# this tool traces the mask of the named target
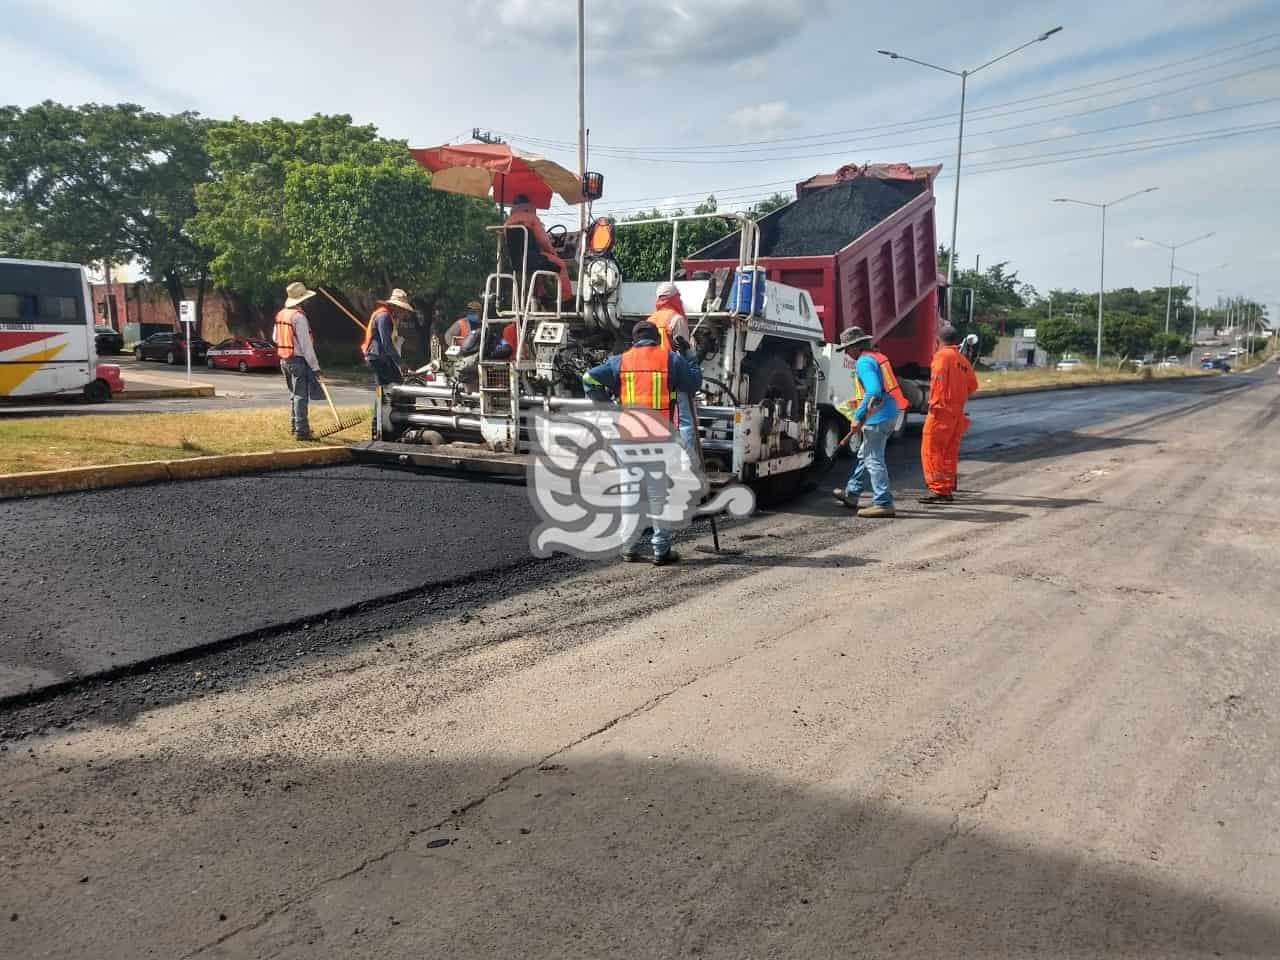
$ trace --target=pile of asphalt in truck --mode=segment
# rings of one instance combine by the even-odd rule
[[[761,239],[760,255],[773,257],[833,255],[927,189],[923,180],[887,180],[868,177],[859,177],[848,181],[806,191],[797,200],[760,221]],[[697,253],[697,258],[706,260],[737,259],[739,239],[736,233]]]

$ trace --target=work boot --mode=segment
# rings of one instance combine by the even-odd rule
[[[894,508],[876,505],[859,510],[859,516],[865,518],[892,518],[896,516]]]
[[[620,559],[625,563],[633,563],[637,562],[641,559],[639,554],[635,552],[625,552],[620,555]]]
[[[680,559],[679,554],[673,549],[661,555],[655,555],[652,562],[654,566],[663,566],[678,563]]]
[[[835,488],[832,492],[834,499],[855,512],[859,511],[859,503],[857,498],[849,496],[844,488]]]
[[[950,494],[946,494],[930,493],[930,494],[920,497],[918,502],[922,504],[944,504],[954,503],[954,497]]]

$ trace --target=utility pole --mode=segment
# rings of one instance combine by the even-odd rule
[[[496,145],[506,143],[501,137],[493,134],[489,131],[482,131],[479,127],[475,127],[472,132],[473,139],[484,144]]]

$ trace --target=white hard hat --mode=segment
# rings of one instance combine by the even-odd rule
[[[677,286],[672,282],[667,281],[659,285],[656,292],[656,299],[661,299],[679,296],[679,291]]]

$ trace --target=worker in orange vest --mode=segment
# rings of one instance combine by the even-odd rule
[[[661,345],[669,350],[682,350],[690,344],[690,332],[686,313],[679,289],[673,282],[663,282],[656,291],[654,313],[648,318],[658,329]],[[680,410],[680,436],[685,449],[693,456],[696,452],[695,434],[696,426],[692,395],[678,392],[677,399]]]
[[[444,342],[445,349],[455,345],[460,346],[464,343],[471,332],[479,329],[481,304],[478,300],[471,300],[466,305],[466,312],[464,316],[453,322],[445,333]]]
[[[951,503],[957,482],[958,457],[961,440],[970,423],[964,411],[967,400],[978,388],[978,380],[971,364],[959,349],[959,334],[953,326],[946,326],[938,334],[938,347],[931,364],[928,414],[924,425],[921,449],[921,459],[925,482],[930,492],[919,501],[930,504]]]
[[[404,290],[395,288],[387,299],[379,301],[367,324],[361,348],[364,357],[373,374],[376,388],[402,382],[402,359],[396,343],[396,328],[399,320],[415,311]]]
[[[857,326],[843,330],[836,352],[847,352],[854,363],[854,397],[836,405],[836,409],[851,421],[850,437],[860,436],[855,466],[844,487],[833,490],[835,499],[867,518],[891,518],[896,516],[885,452],[888,439],[892,434],[900,412],[910,408],[888,359],[884,354],[871,349],[873,338]],[[873,504],[863,508],[858,501],[868,483],[872,489]]]
[[[690,349],[680,353],[662,346],[659,329],[648,320],[635,323],[632,333],[633,346],[622,354],[613,356],[583,375],[583,385],[590,398],[601,402],[615,397],[624,409],[642,409],[651,411],[679,429],[682,417],[676,398],[679,393],[693,394],[701,387],[702,375],[698,359]],[[679,557],[671,548],[673,530],[655,524],[645,532],[651,534],[652,562],[660,566],[678,561]],[[651,517],[661,515],[666,488],[646,476],[643,486]],[[638,561],[641,541],[628,547],[621,557],[627,562]]]
[[[290,430],[291,434],[302,441],[312,439],[309,424],[309,399],[323,399],[318,379],[320,367],[306,314],[303,305],[317,295],[299,281],[288,284],[284,306],[275,317],[273,337],[287,386],[292,396]]]
[[[561,303],[573,301],[574,295],[567,265],[558,254],[537,214],[536,209],[526,194],[519,194],[504,225],[508,227],[523,226],[528,232],[528,269],[530,274],[539,269],[549,269],[559,274],[558,293]],[[517,229],[508,233],[509,249],[523,249],[524,238]],[[524,265],[513,258],[513,267],[518,273]]]

